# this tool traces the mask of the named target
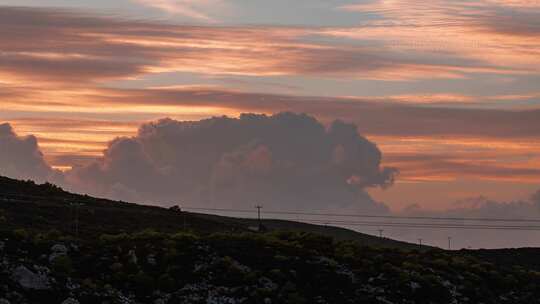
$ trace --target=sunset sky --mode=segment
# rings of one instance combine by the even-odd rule
[[[375,200],[383,202],[393,210],[400,210],[414,203],[428,209],[445,209],[461,200],[482,195],[498,201],[527,200],[540,186],[540,0],[288,0],[259,1],[223,0],[0,0],[0,122],[9,123],[19,136],[35,135],[47,162],[56,169],[68,171],[75,166],[84,166],[101,157],[109,142],[119,136],[135,136],[140,125],[167,117],[178,121],[195,120],[224,115],[236,117],[245,112],[271,114],[286,111],[309,114],[326,124],[336,119],[356,124],[360,134],[377,144],[382,153],[383,166],[400,169],[394,185],[386,189],[372,188],[368,190]]]

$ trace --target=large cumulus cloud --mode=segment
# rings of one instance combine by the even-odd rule
[[[245,114],[238,118],[221,117],[192,122],[183,122],[167,119],[142,125],[136,137],[117,139],[110,143],[102,159],[88,166],[76,168],[69,174],[69,180],[81,191],[123,199],[154,200],[162,204],[180,203],[190,205],[222,207],[251,207],[257,203],[266,205],[271,208],[304,209],[320,209],[353,208],[385,213],[388,209],[383,205],[373,201],[365,191],[366,187],[385,186],[392,184],[396,170],[392,168],[381,168],[381,153],[376,145],[359,135],[355,125],[337,121],[326,127],[311,116],[289,113],[281,113],[272,116]]]
[[[38,181],[45,181],[52,177],[54,171],[45,161],[37,143],[37,140],[34,136],[20,137],[16,134],[10,124],[5,123],[0,125],[0,175],[6,176],[19,179],[32,179]]]

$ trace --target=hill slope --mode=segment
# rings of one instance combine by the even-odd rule
[[[417,249],[426,250],[435,248],[425,245],[421,248],[416,244],[404,242],[387,238],[382,238],[358,232],[348,229],[339,227],[319,225],[288,220],[270,219],[263,219],[262,223],[265,228],[270,231],[281,230],[287,231],[315,233],[321,235],[331,237],[338,241],[354,241],[366,246],[371,246],[383,248]],[[239,225],[243,227],[257,227],[258,223],[257,219],[227,217],[214,215],[202,214],[198,214],[200,217],[211,220],[234,225]]]
[[[176,211],[164,208],[113,201],[69,193],[49,184],[42,185],[0,177],[0,213],[4,218],[1,229],[11,230],[21,228],[29,230],[41,231],[54,229],[69,234],[75,234],[75,223],[78,215],[78,230],[81,236],[90,237],[97,237],[104,233],[116,233],[140,231],[146,229],[152,229],[162,232],[175,232],[186,229],[203,233],[234,231],[248,231],[249,226],[254,226],[256,222],[251,220]],[[384,238],[380,238],[337,227],[327,227],[307,224],[290,221],[265,220],[264,225],[271,230],[288,230],[314,232],[333,237],[339,240],[354,240],[366,245],[394,248],[416,248],[416,245]],[[73,204],[83,204],[78,206]]]
[[[299,304],[318,303],[322,304],[365,303],[390,304],[502,303],[515,304],[540,302],[540,274],[536,257],[540,254],[539,249],[491,250],[449,252],[438,249],[428,250],[405,249],[407,245],[390,240],[378,247],[365,246],[371,239],[367,236],[343,229],[317,226],[285,221],[266,221],[265,225],[274,231],[263,233],[252,233],[244,227],[254,224],[252,220],[180,212],[161,208],[115,202],[67,193],[51,185],[40,185],[0,178],[0,304],[36,304],[40,303],[89,304],[97,303],[126,304],[152,303],[159,304],[255,304],[290,303]],[[80,235],[74,235],[73,222],[77,209],[68,203],[84,203],[79,209]],[[190,228],[184,230],[184,219]]]

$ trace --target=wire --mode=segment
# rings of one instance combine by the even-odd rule
[[[540,231],[540,226],[512,226],[504,225],[500,226],[496,225],[465,225],[453,224],[413,223],[402,223],[380,222],[366,222],[328,221],[307,219],[306,222],[317,224],[331,224],[349,226],[359,226],[382,227],[416,228],[431,229],[454,229],[477,230],[508,230],[531,231]]]
[[[288,218],[272,218],[272,220],[293,220],[306,223],[317,224],[347,226],[386,227],[425,229],[452,229],[475,230],[497,230],[520,231],[540,231],[540,225],[513,225],[509,224],[501,225],[496,222],[516,223],[523,222],[527,223],[540,222],[540,220],[532,219],[519,219],[481,218],[436,217],[419,217],[397,216],[382,216],[376,215],[354,214],[313,213],[308,212],[286,211],[264,211],[268,214],[289,215],[329,216],[337,216],[363,218],[397,219],[404,220],[417,220],[408,222],[376,221],[363,221],[343,220],[323,218],[298,218],[294,219]],[[245,213],[254,214],[258,211],[253,210],[237,209],[215,208],[183,207],[186,210],[238,213]],[[433,220],[460,221],[478,221],[491,222],[494,224],[483,224],[440,222],[433,222]],[[418,220],[431,220],[431,222],[418,222]]]
[[[384,215],[360,214],[348,214],[326,213],[316,213],[296,211],[279,211],[265,210],[264,214],[291,215],[322,216],[345,217],[368,218],[397,219],[422,220],[458,221],[474,221],[497,222],[507,222],[540,223],[540,219],[521,219],[499,218],[483,218],[461,217],[440,217],[418,216],[406,216]],[[233,213],[252,213],[256,212],[255,210],[237,209],[215,208],[184,207],[183,207],[181,209],[199,211],[208,211]]]

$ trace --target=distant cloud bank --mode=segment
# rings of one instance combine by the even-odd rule
[[[398,213],[391,213],[388,206],[371,198],[365,188],[391,186],[398,172],[395,168],[381,167],[382,154],[375,144],[358,134],[356,125],[337,121],[326,126],[312,117],[304,114],[281,113],[270,116],[245,113],[238,118],[218,117],[197,121],[180,121],[165,119],[141,125],[137,135],[132,137],[119,137],[111,142],[98,160],[63,173],[53,170],[45,161],[34,136],[19,137],[8,123],[0,125],[0,174],[15,178],[54,182],[72,191],[133,202],[151,203],[166,206],[177,204],[202,207],[248,209],[263,203],[268,210],[330,211],[334,213],[351,213],[398,215],[404,216],[498,218],[530,219],[540,215],[540,191],[532,195],[529,201],[498,202],[481,197],[457,201],[455,206],[443,211],[432,211],[413,205]],[[387,236],[415,242],[419,236],[426,242],[444,247],[447,236],[453,236],[455,247],[495,247],[534,246],[540,232],[535,231],[419,229],[386,229]],[[349,228],[364,230],[354,225]],[[435,221],[416,221],[430,223]]]

